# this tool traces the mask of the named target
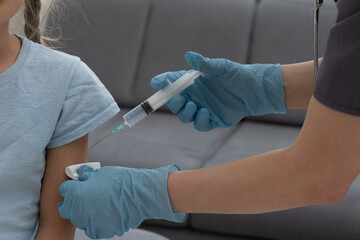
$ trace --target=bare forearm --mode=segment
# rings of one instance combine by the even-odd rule
[[[311,169],[306,168],[307,161],[297,161],[289,149],[282,149],[265,154],[206,169],[195,170],[176,172],[170,174],[168,184],[168,192],[174,212],[229,213],[249,214],[275,211],[327,202],[327,199],[322,188],[321,179],[313,179],[319,175]],[[313,183],[317,180],[317,184]]]
[[[288,148],[278,150],[211,168],[171,173],[168,180],[168,193],[174,212],[222,213],[247,214],[269,212],[317,204],[333,204],[342,200],[353,182],[359,174],[360,170],[359,156],[360,150],[358,144],[360,140],[360,118],[331,109],[312,98],[310,102],[305,121],[301,131],[295,142]]]
[[[285,102],[288,109],[305,109],[308,107],[309,103],[315,83],[314,74],[314,61],[309,61],[301,63],[294,64],[282,65],[282,77],[284,86],[285,94]],[[319,65],[322,61],[322,59],[319,59]]]

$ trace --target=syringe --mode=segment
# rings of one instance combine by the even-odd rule
[[[143,102],[127,113],[123,116],[124,122],[115,128],[113,131],[109,133],[101,139],[90,146],[89,149],[93,148],[96,145],[109,136],[123,129],[127,126],[131,128],[144,119],[153,112],[160,108],[163,105],[168,102],[171,98],[175,96],[188,87],[193,84],[196,78],[204,74],[198,71],[192,71],[194,72],[187,73],[172,83],[168,80],[168,85],[164,88],[160,90]]]
[[[175,96],[188,87],[193,84],[195,79],[203,74],[198,71],[192,71],[194,72],[187,73],[172,83],[168,80],[168,85],[163,89],[160,90],[143,102],[127,113],[123,116],[124,122],[113,130],[112,133],[116,133],[127,126],[131,128],[144,119],[153,112],[160,108],[163,105],[168,102],[171,98]]]

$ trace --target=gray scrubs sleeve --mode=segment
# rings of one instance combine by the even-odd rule
[[[318,79],[313,94],[318,101],[333,109],[350,114],[360,116],[360,0],[341,0],[337,2],[338,14],[337,22],[331,30],[324,59],[320,67]]]

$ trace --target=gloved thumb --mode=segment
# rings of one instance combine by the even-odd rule
[[[197,53],[189,51],[185,55],[186,62],[187,62],[189,66],[195,70],[208,74],[212,75],[219,76],[223,75],[227,70],[227,64],[224,64],[225,59],[212,59],[204,57],[201,55]]]
[[[79,176],[79,181],[85,181],[92,177],[96,172],[97,171],[93,168],[87,165],[84,165],[80,167],[77,171],[77,172]]]
[[[151,79],[150,84],[152,88],[157,89],[162,89],[166,87],[170,81],[171,83],[175,81],[181,77],[189,71],[184,71],[170,72],[166,72],[158,75]]]

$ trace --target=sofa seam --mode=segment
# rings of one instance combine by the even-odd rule
[[[255,4],[253,11],[252,17],[250,25],[250,30],[248,40],[248,49],[246,57],[246,60],[245,60],[247,64],[250,64],[252,56],[253,48],[253,43],[255,32],[255,27],[256,25],[259,8],[259,6],[261,2],[261,0],[254,0]]]
[[[141,40],[140,48],[138,53],[138,57],[135,64],[136,68],[133,79],[133,82],[131,88],[131,92],[134,93],[137,85],[141,67],[142,59],[144,55],[146,42],[147,42],[148,33],[153,11],[153,1],[149,1],[149,6],[145,20],[144,30],[142,35]]]

